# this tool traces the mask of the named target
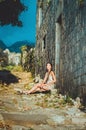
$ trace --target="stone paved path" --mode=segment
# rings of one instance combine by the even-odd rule
[[[86,113],[83,112],[77,107],[76,102],[72,101],[72,99],[66,101],[64,96],[60,95],[57,94],[56,90],[55,90],[51,93],[39,93],[28,95],[21,94],[17,92],[18,90],[27,89],[33,86],[33,83],[30,74],[24,73],[20,74],[16,73],[17,76],[20,76],[21,79],[19,83],[14,84],[10,84],[10,86],[8,87],[1,88],[0,89],[0,130],[86,130]]]

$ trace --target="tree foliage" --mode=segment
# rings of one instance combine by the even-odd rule
[[[21,47],[21,56],[22,66],[25,71],[30,71],[34,77],[35,71],[35,54],[34,56],[35,52],[35,49],[30,47],[26,45],[25,45]]]
[[[22,21],[19,20],[19,16],[21,12],[27,9],[26,5],[25,7],[24,4],[21,3],[21,0],[0,0],[0,25],[2,26],[8,24],[12,24],[14,26],[22,26]]]
[[[8,55],[2,52],[4,51],[0,48],[0,66],[6,66],[8,63]]]

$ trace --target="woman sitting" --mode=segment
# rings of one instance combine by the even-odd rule
[[[51,90],[54,86],[55,81],[56,83],[56,78],[54,72],[52,70],[52,65],[49,63],[47,63],[47,67],[46,65],[47,71],[44,78],[43,82],[37,84],[32,88],[30,89],[32,90],[24,91],[23,92],[23,93],[28,94],[29,94],[39,91],[41,92]]]

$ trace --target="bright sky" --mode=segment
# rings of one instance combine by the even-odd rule
[[[0,27],[0,40],[2,40],[7,46],[11,45],[16,42],[19,41],[24,41],[22,40],[26,41],[25,40],[29,41],[33,43],[35,43],[36,39],[36,0],[21,0],[24,4],[24,5],[28,6],[28,11],[25,11],[21,13],[20,19],[21,19],[23,23],[23,27],[18,27],[9,25]]]

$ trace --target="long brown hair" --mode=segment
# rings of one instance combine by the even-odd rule
[[[47,78],[46,83],[48,81],[50,73],[51,73],[52,69],[52,64],[50,62],[46,63],[51,65],[51,71],[49,73],[47,69],[46,68],[47,74]]]

